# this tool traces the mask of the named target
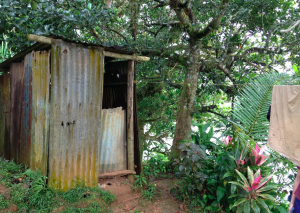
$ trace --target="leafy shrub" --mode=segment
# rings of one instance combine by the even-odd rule
[[[159,175],[165,174],[172,171],[172,167],[171,167],[167,156],[164,155],[159,153],[155,153],[157,154],[153,154],[151,158],[148,161],[144,162],[147,164],[143,166],[143,171],[145,175],[145,176],[152,177],[156,177]]]
[[[272,181],[269,174],[272,173],[272,166],[268,165],[275,159],[264,155],[264,147],[260,148],[256,143],[255,149],[247,146],[242,146],[236,141],[230,137],[226,137],[225,140],[217,144],[210,142],[211,136],[207,128],[199,128],[199,130],[207,132],[205,137],[201,137],[198,131],[198,137],[193,137],[194,141],[184,141],[179,147],[181,150],[181,158],[174,161],[174,165],[179,169],[176,175],[180,179],[175,187],[170,192],[178,199],[186,202],[190,204],[190,210],[195,209],[202,212],[214,212],[223,211],[230,212],[242,211],[238,200],[242,199],[246,199],[246,192],[241,191],[239,183],[241,176],[246,177],[248,168],[251,170],[259,171],[255,177],[261,175],[261,177],[269,177],[268,181]],[[283,205],[271,200],[273,194],[276,196],[276,183],[263,189],[268,189],[269,195],[258,198],[260,203],[266,203],[272,212],[279,212]],[[265,209],[263,204],[258,204],[261,208],[263,213]],[[256,192],[258,188],[251,190]]]
[[[142,197],[147,200],[149,200],[149,201],[153,199],[156,193],[156,184],[152,183],[153,184],[148,184],[145,188],[147,189],[143,189],[141,195],[142,193]]]
[[[152,200],[154,198],[156,191],[156,184],[152,183],[153,184],[148,183],[146,177],[145,177],[143,172],[142,171],[140,175],[135,175],[136,179],[135,184],[136,188],[137,188],[141,189],[141,193],[143,198],[147,200]]]
[[[263,210],[270,212],[268,206],[264,200],[267,199],[275,201],[277,200],[273,196],[268,193],[277,187],[273,185],[269,185],[265,186],[271,179],[273,175],[268,176],[263,178],[261,177],[260,168],[254,175],[252,170],[248,166],[247,168],[248,175],[248,179],[236,169],[236,173],[239,175],[238,182],[230,182],[230,183],[238,186],[242,189],[239,194],[232,195],[231,197],[237,197],[239,198],[231,208],[238,206],[237,212],[244,212],[248,213],[252,210],[255,212],[263,212]]]

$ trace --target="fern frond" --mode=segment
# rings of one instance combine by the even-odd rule
[[[278,84],[282,84],[287,76],[287,74],[281,73],[282,74],[274,73],[268,73],[260,76],[252,81],[245,87],[237,98],[234,106],[234,110],[232,114],[233,121],[231,121],[235,127],[236,131],[236,135],[237,139],[245,144],[249,144],[253,145],[255,141],[265,141],[268,136],[269,123],[266,117],[272,98],[272,92],[273,86]]]

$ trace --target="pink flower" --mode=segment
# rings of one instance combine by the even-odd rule
[[[255,163],[253,164],[260,166],[269,158],[269,156],[265,156],[263,153],[263,152],[266,147],[265,145],[260,148],[257,144],[256,142],[255,147],[256,145],[256,149],[252,149],[252,154],[255,158]]]
[[[233,137],[231,137],[228,135],[223,141],[226,146],[232,141]]]
[[[244,165],[245,164],[245,160],[243,160],[239,159],[238,162],[238,164],[240,164]]]
[[[248,190],[251,191],[258,189],[258,187],[260,183],[261,175],[259,175],[253,182],[251,187],[248,187]]]

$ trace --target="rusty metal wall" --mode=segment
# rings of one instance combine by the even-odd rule
[[[0,157],[3,157],[8,160],[10,159],[10,74],[4,74],[0,76]]]
[[[126,114],[125,110],[122,110],[122,106],[114,109],[102,109],[102,123],[100,153],[100,163],[99,161],[100,167],[99,172],[100,174],[105,173],[119,171],[127,170],[126,132]]]
[[[32,114],[32,63],[33,53],[30,53],[25,56],[24,61],[23,85],[22,92],[21,90],[22,95],[21,112],[21,128],[20,133],[19,162],[30,167],[31,145],[31,130],[32,124],[31,126]]]
[[[10,101],[11,99],[10,106],[11,112],[10,121],[11,125],[10,126],[10,159],[16,161],[14,162],[19,163],[20,147],[20,140],[21,124],[22,102],[23,87],[24,67],[24,63],[22,62],[20,63],[15,63],[11,64],[10,71],[10,87],[11,91],[10,96]]]
[[[99,166],[100,139],[102,102],[103,74],[103,64],[104,58],[100,48],[83,46],[58,40],[52,47],[51,56],[51,78],[50,131],[49,154],[49,186],[65,190],[75,186],[75,181],[85,182],[86,186],[91,186],[98,182]]]
[[[105,64],[104,84],[103,95],[103,109],[107,109],[112,108],[121,107],[126,110],[127,108],[127,79],[128,61],[120,61],[118,62],[109,62]],[[134,101],[134,163],[137,167],[135,170],[138,175],[141,171],[141,164],[140,145],[139,136],[138,121],[137,100],[135,94]],[[136,94],[136,90],[134,87],[134,91]]]
[[[32,93],[31,91],[32,99],[32,108],[31,127],[33,131],[31,131],[31,137],[30,164],[30,168],[34,169],[37,168],[41,170],[44,175],[47,175],[48,154],[49,138],[49,123],[50,115],[49,117],[50,82],[50,51],[38,51],[33,53],[32,64]]]
[[[11,126],[11,136],[12,140],[11,147],[11,158],[14,158],[18,163],[22,163],[30,168],[34,170],[37,168],[45,175],[47,175],[48,145],[49,117],[49,111],[48,113],[49,103],[50,66],[50,51],[38,51],[27,54],[24,59],[24,64],[12,64],[11,71],[11,107],[12,113],[11,117],[12,121],[15,126]]]
[[[49,114],[49,95],[50,73],[50,51],[38,51],[36,52],[32,52],[26,55],[24,61],[24,78],[22,98],[21,128],[20,154],[19,161],[33,170],[38,169],[42,171],[43,175],[47,175],[48,147]]]

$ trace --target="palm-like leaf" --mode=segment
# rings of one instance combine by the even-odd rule
[[[286,74],[270,73],[262,75],[251,82],[244,88],[238,97],[234,105],[233,118],[232,122],[235,126],[235,135],[239,141],[244,142],[244,144],[248,144],[249,142],[253,142],[252,145],[254,145],[254,141],[264,141],[268,136],[268,129],[269,123],[266,117],[271,102],[272,96],[272,91],[273,85],[281,84],[288,75]]]

